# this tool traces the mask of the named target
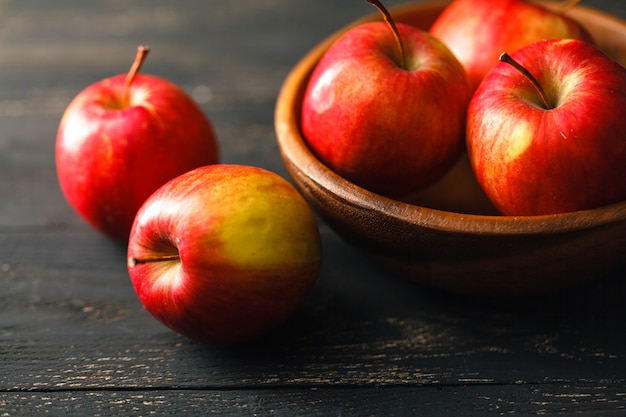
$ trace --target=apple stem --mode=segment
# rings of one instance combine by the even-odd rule
[[[541,98],[546,109],[550,109],[553,108],[544,90],[535,77],[525,68],[511,57],[505,52],[499,56],[499,61],[503,62],[512,66],[521,73],[525,78],[529,80],[538,93]]]
[[[130,101],[130,87],[135,77],[139,71],[145,60],[150,49],[150,48],[146,46],[140,45],[137,50],[137,53],[134,61],[126,77],[123,92],[122,100],[123,106],[127,106]]]
[[[383,17],[385,22],[387,23],[391,30],[393,34],[398,47],[401,62],[400,63],[401,68],[406,68],[406,58],[405,49],[403,43],[396,25],[387,9],[385,8],[379,0],[365,0],[369,3],[376,7]]]
[[[177,254],[175,255],[166,255],[155,257],[148,257],[139,259],[134,257],[130,257],[128,263],[130,267],[133,267],[140,264],[145,264],[149,263],[160,262],[175,261],[180,260],[180,256]]]

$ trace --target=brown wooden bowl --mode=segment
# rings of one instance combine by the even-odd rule
[[[380,18],[375,12],[343,28],[312,49],[293,69],[285,80],[277,101],[275,116],[275,126],[282,157],[289,175],[306,199],[324,220],[344,238],[371,257],[400,275],[426,285],[456,292],[485,295],[518,295],[559,289],[599,277],[624,266],[626,255],[626,201],[597,209],[554,215],[519,217],[499,216],[484,196],[476,183],[466,157],[444,179],[408,201],[397,201],[375,194],[357,186],[336,174],[319,161],[308,148],[299,126],[302,98],[311,72],[323,53],[338,36],[354,25]],[[626,66],[626,22],[598,11],[577,6],[570,14],[588,29],[599,47]],[[412,24],[427,30],[448,2],[406,4],[390,10],[395,20]]]

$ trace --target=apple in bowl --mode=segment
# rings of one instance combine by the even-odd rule
[[[423,30],[406,24],[396,24],[379,2],[371,1],[383,15],[385,22],[370,22],[358,25],[345,33],[324,53],[311,75],[303,99],[301,115],[301,128],[309,146],[319,159],[335,172],[352,182],[368,190],[385,196],[401,198],[428,186],[440,178],[457,162],[464,149],[466,111],[471,95],[471,86],[464,68],[445,45]]]
[[[512,52],[531,43],[544,39],[558,39],[567,38],[578,39],[593,43],[592,37],[578,21],[567,14],[580,0],[562,2],[557,5],[548,3],[541,4],[525,0],[454,0],[443,11],[434,22],[429,32],[448,46],[464,66],[475,89],[491,68],[497,64],[499,55],[505,51]]]
[[[626,199],[626,69],[591,44],[577,40],[543,40],[524,47],[511,54],[502,54],[500,63],[489,72],[477,90],[468,108],[467,148],[472,167],[478,182],[490,200],[499,211],[507,215],[527,216],[564,213],[596,208]]]

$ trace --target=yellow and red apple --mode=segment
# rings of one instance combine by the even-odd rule
[[[524,47],[509,55],[503,54],[503,62],[499,62],[487,75],[475,93],[468,110],[467,144],[470,160],[477,180],[496,208],[506,215],[535,215],[560,213],[594,208],[626,199],[626,69],[588,42],[569,40],[544,40]]]
[[[302,196],[285,180],[273,172],[250,166],[215,164],[193,170],[170,181],[156,191],[139,210],[130,235],[128,250],[128,270],[136,293],[148,312],[165,325],[185,336],[209,343],[232,344],[251,341],[269,332],[290,317],[304,300],[318,274],[322,258],[320,238],[315,217]]]

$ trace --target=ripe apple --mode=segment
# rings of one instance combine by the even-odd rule
[[[344,178],[366,189],[386,196],[400,198],[431,184],[451,168],[464,151],[466,110],[471,96],[470,82],[462,66],[446,46],[423,30],[401,23],[395,24],[388,12],[378,1],[368,0],[382,12],[385,22],[372,22],[360,25],[346,32],[327,50],[314,69],[304,95],[301,116],[301,125],[304,137],[312,150],[321,161]]]
[[[531,43],[544,39],[574,38],[592,42],[591,37],[581,25],[567,16],[566,12],[580,0],[568,1],[556,7],[549,8],[524,0],[455,0],[447,6],[431,27],[430,33],[448,46],[464,66],[475,88],[476,88],[486,74],[498,61],[499,56],[503,51],[512,52]]]
[[[322,256],[319,232],[312,210],[291,184],[273,172],[250,166],[216,164],[195,169],[170,181],[156,191],[139,210],[130,235],[128,250],[128,270],[135,290],[142,304],[157,320],[183,335],[205,342],[220,344],[234,344],[253,340],[272,330],[292,315],[303,301],[319,272]]]
[[[577,40],[544,40],[525,47],[509,55],[503,54],[500,62],[488,74],[477,90],[468,108],[467,144],[469,157],[478,182],[496,208],[506,215],[535,215],[560,213],[593,208],[626,199],[626,74],[626,69],[589,43]]]
[[[88,224],[108,236],[126,242],[137,210],[149,195],[170,179],[197,167],[218,162],[218,148],[212,125],[202,111],[182,89],[162,78],[138,73],[148,51],[147,47],[139,47],[136,59],[128,74],[118,75],[92,84],[79,93],[67,107],[59,125],[56,142],[56,164],[58,179],[63,193],[70,205]]]

